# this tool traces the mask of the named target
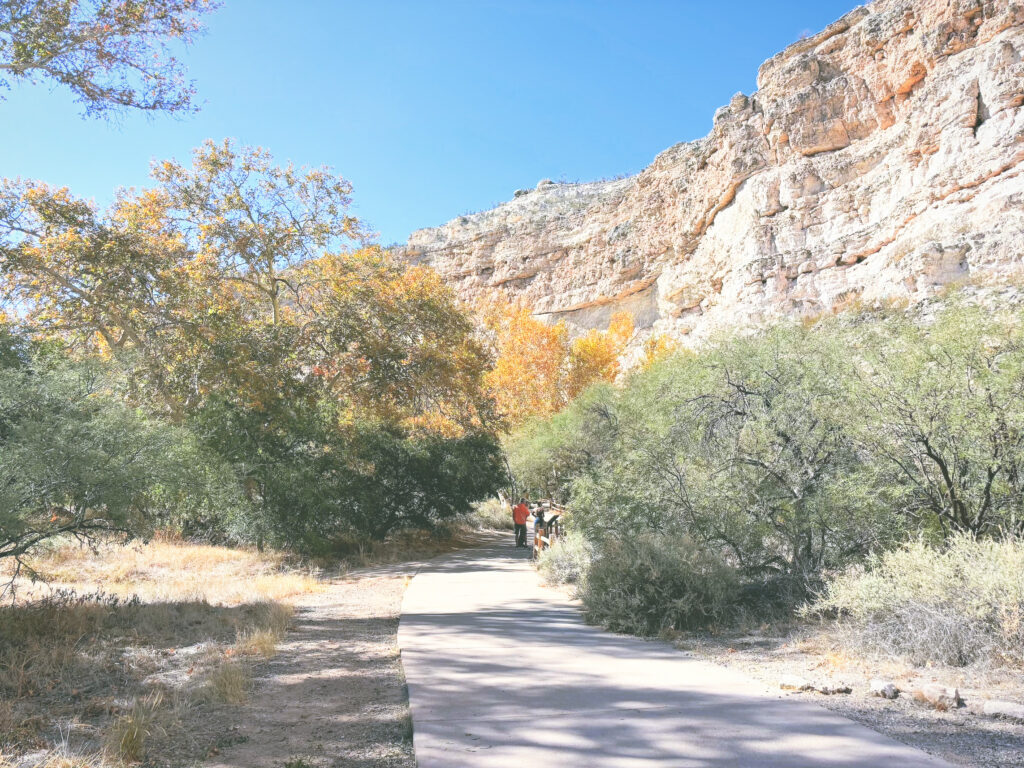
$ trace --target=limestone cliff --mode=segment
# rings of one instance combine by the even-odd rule
[[[573,185],[544,182],[496,208],[413,233],[404,251],[408,258],[434,266],[467,299],[502,289],[533,304],[536,313],[584,327],[603,326],[613,310],[630,309],[643,329],[670,333],[693,345],[722,328],[755,325],[779,316],[823,312],[857,298],[926,298],[949,282],[980,273],[998,274],[1019,268],[1024,253],[1024,4],[1001,0],[878,0],[847,15],[820,33],[796,43],[760,66],[757,93],[737,96],[715,113],[713,130],[706,138],[667,149],[639,174],[622,180]]]

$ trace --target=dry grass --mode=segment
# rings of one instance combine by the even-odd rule
[[[16,602],[0,606],[0,768],[21,763],[21,756],[33,754],[32,766],[94,768],[140,762],[156,765],[200,759],[235,718],[231,709],[247,701],[253,665],[273,656],[291,621],[293,608],[284,601],[322,590],[324,583],[313,570],[290,567],[283,556],[246,550],[161,540],[131,546],[103,545],[96,550],[69,546],[46,552],[32,564],[44,581],[17,580]]]
[[[236,605],[264,600],[282,600],[316,591],[322,586],[317,572],[288,567],[285,556],[275,553],[260,553],[254,550],[185,543],[166,539],[123,546],[113,543],[101,545],[96,551],[78,546],[66,546],[43,553],[31,563],[45,583],[33,583],[23,578],[16,583],[17,590],[24,598],[41,597],[49,591],[47,584],[83,594],[99,591],[122,597],[136,596],[145,603],[173,601],[205,601],[213,605]]]
[[[274,655],[292,620],[291,600],[311,600],[330,583],[318,570],[294,566],[287,556],[251,550],[191,544],[164,538],[139,545],[101,545],[96,551],[71,545],[44,552],[31,564],[46,581],[17,580],[14,604],[0,605],[0,768],[22,767],[24,755],[32,755],[32,768],[111,768],[138,760],[151,767],[200,763],[238,726],[238,706],[247,701],[259,665]],[[474,537],[470,530],[457,525],[429,533],[408,533],[387,543],[358,546],[346,566],[369,565],[427,557],[465,545]]]
[[[271,630],[257,630],[240,635],[235,645],[236,652],[243,656],[257,656],[265,659],[269,659],[276,655],[279,635]]]
[[[867,568],[857,567],[831,577],[822,596],[806,612],[837,616],[849,647],[882,657],[903,657],[916,665],[939,664],[956,666],[985,665],[996,667],[1024,667],[1024,540],[979,540],[965,535],[952,537],[944,548],[936,548],[920,540],[870,559]]]
[[[107,745],[109,753],[116,759],[123,762],[139,762],[145,755],[147,745],[158,732],[161,727],[160,720],[164,713],[162,692],[157,691],[134,702],[130,710],[115,721],[107,730]]]
[[[55,753],[41,757],[39,762],[35,762],[33,768],[105,768],[110,764],[106,756],[100,753],[89,755],[67,755]],[[22,761],[6,757],[0,752],[0,768],[21,768]]]
[[[233,660],[225,660],[213,670],[208,679],[208,689],[215,701],[235,706],[243,705],[248,699],[248,694],[251,683],[251,676],[247,668],[237,661]]]

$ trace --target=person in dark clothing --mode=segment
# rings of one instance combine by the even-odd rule
[[[525,498],[521,498],[518,503],[512,507],[512,511],[516,545],[517,548],[522,548],[527,546],[527,527],[526,525],[529,514],[529,510]]]
[[[533,524],[534,528],[534,532],[535,544],[538,540],[538,537],[542,535],[546,526],[544,505],[538,504],[533,511],[534,520]]]

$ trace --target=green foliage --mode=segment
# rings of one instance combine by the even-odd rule
[[[616,391],[609,385],[601,383],[590,388],[567,408],[548,419],[534,419],[505,439],[504,447],[514,478],[517,496],[525,494],[535,498],[551,498],[565,503],[572,495],[571,485],[574,481],[594,469],[598,457],[610,444],[609,428],[614,422],[612,412],[617,396]]]
[[[957,531],[985,534],[1007,529],[1024,531],[1021,501],[1024,496],[1024,329],[1020,310],[995,310],[967,305],[957,296],[928,323],[916,322],[900,313],[858,326],[849,335],[859,361],[855,377],[849,379],[844,405],[845,423],[868,458],[870,476],[865,479],[893,505],[928,530],[944,536]]]
[[[243,478],[251,503],[229,522],[235,538],[293,548],[309,553],[326,555],[339,542],[354,536],[367,536],[379,540],[402,528],[423,527],[470,513],[473,502],[488,496],[506,481],[497,440],[485,432],[473,432],[454,437],[412,432],[390,423],[362,421],[345,428],[338,428],[338,406],[322,400],[282,404],[270,414],[229,404],[212,404],[198,416],[195,428],[203,434],[207,444],[231,462]]]
[[[937,547],[920,540],[870,558],[865,567],[855,567],[829,579],[824,592],[805,612],[814,614],[835,615],[851,640],[867,651],[904,656],[919,664],[934,663],[961,665],[982,662],[1024,665],[1024,543],[1020,539],[980,540],[963,533],[953,536],[945,547]]]
[[[230,478],[203,470],[208,458],[186,431],[151,420],[124,405],[112,392],[106,372],[97,364],[64,362],[39,356],[18,356],[0,368],[0,557],[20,558],[37,545],[60,534],[84,537],[114,533],[142,536],[158,521],[173,522],[184,516],[209,514],[214,506],[223,509],[238,499]]]
[[[195,152],[191,167],[169,162],[154,165],[155,189],[124,192],[106,213],[60,189],[23,182],[0,183],[0,290],[19,306],[19,318],[37,337],[62,350],[110,361],[127,374],[119,393],[150,416],[183,428],[212,456],[197,473],[239,482],[244,500],[214,517],[189,508],[180,510],[178,523],[185,532],[236,538],[321,553],[346,536],[381,538],[406,526],[429,525],[468,512],[471,503],[493,494],[506,480],[495,438],[493,407],[482,386],[489,359],[450,288],[429,270],[402,264],[374,246],[344,253],[347,244],[362,244],[364,229],[348,212],[350,184],[327,169],[276,165],[266,150],[207,142]]]
[[[595,388],[550,420],[530,424],[505,442],[514,477],[524,488],[553,494],[572,508],[575,525],[601,549],[634,535],[654,534],[687,540],[721,555],[739,578],[740,603],[768,612],[795,606],[820,587],[822,576],[858,562],[870,552],[888,549],[919,533],[941,542],[960,532],[995,537],[1024,529],[1020,503],[1024,489],[1024,334],[1020,309],[989,311],[956,296],[915,315],[894,311],[828,318],[809,326],[783,324],[748,337],[723,339],[697,354],[676,354],[634,374],[622,389]]]
[[[514,526],[511,511],[510,504],[497,497],[493,497],[474,504],[468,521],[478,528],[490,530],[513,530]]]
[[[748,582],[791,581],[795,592],[812,583],[821,569],[839,566],[879,541],[892,529],[892,514],[850,481],[857,464],[856,447],[835,418],[841,394],[834,383],[842,380],[842,356],[836,347],[800,327],[781,326],[759,337],[726,342],[698,356],[678,356],[637,375],[619,392],[600,390],[583,397],[558,417],[510,440],[510,459],[515,475],[528,486],[558,478],[558,487],[570,496],[576,525],[595,542],[648,531],[689,537],[703,545],[723,550]]]
[[[715,551],[700,546],[685,538],[653,534],[640,534],[606,542],[590,569],[581,593],[585,615],[588,620],[616,631],[646,636],[655,635],[667,630],[704,629],[726,621],[737,606],[739,590],[736,572]]]
[[[100,114],[127,109],[178,111],[192,110],[193,87],[183,79],[183,70],[172,54],[172,46],[189,42],[201,28],[200,16],[218,4],[213,0],[133,0],[124,3],[101,0],[6,0],[0,4],[0,89],[8,85],[7,79],[46,80],[68,87],[85,107],[86,114]]]

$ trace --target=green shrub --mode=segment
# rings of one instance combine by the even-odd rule
[[[513,530],[514,526],[509,504],[496,497],[493,497],[473,505],[473,510],[468,519],[471,524],[480,529],[495,530]]]
[[[580,591],[585,588],[588,574],[594,558],[594,545],[579,531],[571,531],[563,536],[551,547],[542,552],[538,561],[538,569],[548,584],[575,584]]]
[[[852,642],[865,651],[904,656],[916,664],[937,663],[956,665],[983,663],[1024,665],[1024,543],[1020,540],[977,540],[967,535],[956,535],[941,549],[919,540],[871,559],[865,567],[856,567],[830,579],[821,597],[803,612],[836,616],[840,627],[846,630]]]
[[[0,336],[0,558],[22,559],[47,540],[68,534],[84,539],[111,534],[146,535],[159,523],[173,522],[184,516],[213,516],[242,503],[241,488],[232,473],[204,450],[185,429],[147,417],[124,403],[116,393],[123,380],[110,366],[94,361],[76,362],[41,353],[11,352],[11,343]]]
[[[622,540],[607,540],[591,566],[581,595],[587,620],[612,630],[645,636],[657,635],[666,630],[685,630],[706,628],[727,620],[737,608],[740,590],[736,571],[713,551],[698,547],[691,540],[660,535],[641,535]]]

